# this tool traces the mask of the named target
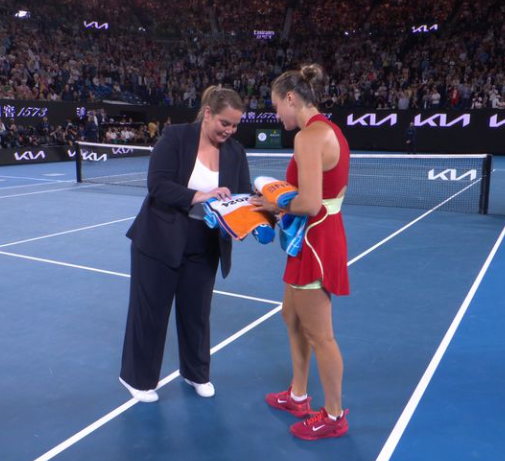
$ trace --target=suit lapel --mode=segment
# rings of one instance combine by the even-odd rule
[[[229,142],[225,142],[225,143],[221,145],[219,159],[219,187],[231,187],[233,183],[233,177],[232,173],[233,169],[233,152],[231,148]]]
[[[197,157],[199,145],[200,138],[201,122],[195,122],[189,125],[189,135],[184,146],[183,147],[184,151],[183,155],[185,160],[184,163],[185,167],[184,176],[185,184],[187,185],[194,169]]]

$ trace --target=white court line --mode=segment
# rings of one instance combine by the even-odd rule
[[[65,176],[68,174],[64,173],[45,173],[47,174],[42,174],[42,176],[53,177]]]
[[[123,413],[137,403],[139,403],[135,401],[131,403],[133,399],[124,404],[88,426],[68,439],[58,445],[35,460],[33,461],[48,461],[78,442],[116,417]],[[263,316],[228,338],[211,350],[211,353],[215,353],[235,340],[240,336],[246,333],[279,312],[283,306],[280,304]],[[179,371],[177,370],[164,379],[160,381],[159,388],[167,384],[179,376]],[[368,250],[363,253],[347,263],[350,266],[367,254],[374,250]],[[41,258],[34,258],[21,255],[6,253],[0,251],[0,254],[5,254],[11,256],[39,260]],[[389,240],[388,238],[378,243],[382,244]],[[377,249],[380,245],[378,244],[371,248]],[[56,262],[45,260],[44,262],[56,263]],[[100,272],[103,270],[93,269],[95,271]],[[58,263],[62,265],[69,265],[66,263]],[[411,226],[404,226],[404,230]],[[119,275],[119,273],[112,273],[112,275]],[[121,274],[120,276],[127,276],[127,274]],[[111,274],[111,271],[104,272]],[[273,304],[278,304],[274,300]],[[399,231],[394,234],[398,235]],[[427,216],[426,212],[423,216]],[[75,267],[73,264],[69,266]],[[85,268],[81,266],[78,268]]]
[[[56,180],[54,181],[37,183],[35,184],[28,184],[12,186],[0,187],[0,192],[8,189],[29,188],[52,185],[57,184],[67,183],[76,182],[72,180]]]
[[[454,198],[479,182],[479,179],[455,194],[401,228],[379,242],[348,262],[348,267],[358,261],[390,240],[403,232]],[[129,275],[127,274],[79,265],[53,260],[6,252],[0,251],[0,254],[13,257],[40,262],[57,265],[110,275],[114,275],[122,277],[129,277]],[[43,236],[43,237],[1,245],[0,248],[28,241],[50,237],[48,236]],[[89,226],[89,228],[97,227],[101,225]],[[68,233],[73,232],[71,231],[65,231]],[[105,223],[102,225],[106,225],[110,223]],[[78,231],[79,229],[73,231],[74,232]]]
[[[410,399],[377,458],[376,461],[389,461],[400,440],[432,378],[451,342],[487,271],[505,236],[505,226],[488,256],[465,299],[426,370]]]
[[[101,227],[113,224],[135,219],[135,216],[130,217],[112,221],[88,226],[60,232],[27,239],[17,241],[9,243],[4,244],[0,244],[0,248],[3,248],[16,245],[25,243],[44,239],[73,233],[82,231]]]
[[[256,301],[269,304],[273,304],[277,305],[281,304],[277,301],[274,301],[261,298],[253,297],[244,295],[240,295],[228,292],[221,291],[217,290],[213,290],[214,293],[219,294],[225,295],[227,296]]]
[[[100,427],[104,425],[123,413],[139,402],[132,398],[119,407],[109,413],[70,438],[38,458],[36,461],[49,460],[56,456],[63,451],[76,443],[93,432]]]
[[[43,258],[41,258],[14,253],[0,251],[0,255],[8,256],[38,262],[84,270],[86,271],[125,278],[130,278],[130,274],[120,272],[101,269],[59,261]],[[270,304],[279,305],[279,301],[276,301],[260,298],[228,292],[215,290],[213,292],[217,294],[249,300]]]
[[[105,185],[103,184],[81,185],[76,184],[72,187],[70,187],[55,189],[33,192],[0,196],[0,199],[27,196],[32,195],[49,193],[65,191],[70,190],[78,190],[83,188],[96,187],[101,187]],[[61,181],[62,184],[68,181]]]
[[[122,405],[93,423],[87,427],[36,459],[35,461],[48,461],[67,449],[126,411],[139,402],[135,399],[131,399]],[[213,355],[220,350],[229,344],[245,334],[252,329],[274,315],[281,310],[281,304],[274,309],[247,326],[240,330],[211,349],[210,354]],[[180,376],[180,371],[176,370],[159,382],[157,390],[166,385]]]
[[[463,189],[442,202],[436,206],[420,216],[403,227],[381,241],[360,255],[350,261],[350,264],[354,263],[385,243],[404,231],[444,205],[451,200],[460,194],[472,187],[476,184],[482,180],[480,179],[473,183]]]
[[[24,243],[43,239],[67,234],[91,229],[133,219],[136,217],[130,217],[122,219],[104,223],[61,232],[23,240],[0,245],[0,248],[2,248]],[[392,234],[388,237],[369,249],[369,253],[374,250],[411,226],[451,200],[458,195],[474,185],[481,179],[474,183],[473,183],[425,213],[413,221]],[[358,259],[354,258],[350,263],[355,263]],[[358,258],[364,257],[368,252],[357,257]],[[85,185],[80,187],[86,187]]]
[[[39,262],[78,269],[84,270],[92,272],[104,274],[117,276],[119,277],[130,278],[130,275],[128,274],[112,271],[101,269],[94,268],[86,266],[67,263],[60,261],[53,260],[24,255],[15,253],[0,251],[0,255],[10,256],[16,258]]]
[[[52,182],[55,180],[51,179],[36,178],[30,177],[24,177],[14,176],[0,175],[0,178],[15,179],[22,179],[36,181],[48,182]],[[66,181],[61,181],[64,182]]]
[[[85,428],[71,437],[33,461],[48,461],[81,440],[130,408],[138,402],[132,399],[127,402]],[[282,305],[279,305],[243,329],[228,338],[211,350],[211,353],[215,353],[232,342],[240,336],[246,333],[277,313],[281,310]],[[392,238],[388,237],[380,242],[356,257],[346,265],[350,266],[365,256],[385,243]],[[160,381],[158,388],[167,384],[179,376],[178,370]],[[458,194],[456,194],[450,198],[415,220],[413,222],[417,222],[427,216],[433,211],[438,208]],[[10,253],[0,252],[0,254],[5,254],[11,256],[39,260],[34,258]],[[396,236],[411,226],[409,224],[393,234]],[[112,273],[112,271],[103,271],[113,275],[119,275],[120,273]],[[64,263],[58,263],[63,265],[67,265],[71,267],[78,267]],[[472,186],[473,184],[460,191],[460,193]],[[103,270],[93,269],[95,271],[100,272]],[[128,274],[121,274],[122,278]],[[53,261],[45,260],[52,263],[57,263]],[[83,265],[78,268],[84,268]]]

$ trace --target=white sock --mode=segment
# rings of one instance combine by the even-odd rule
[[[341,418],[343,416],[344,412],[342,411],[340,415],[337,417],[338,416],[334,416],[330,414],[328,414],[329,418],[333,420],[333,421],[337,421],[336,420]]]
[[[291,390],[291,398],[296,402],[300,402],[305,401],[308,397],[307,393],[302,396],[296,396]]]

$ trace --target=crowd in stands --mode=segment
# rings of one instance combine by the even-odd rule
[[[23,5],[31,18],[14,17],[13,12],[21,9],[19,1],[5,0],[0,7],[0,99],[75,101],[117,100],[137,103],[183,107],[198,107],[202,90],[211,83],[220,83],[238,90],[251,110],[269,108],[270,83],[281,72],[307,62],[322,62],[330,77],[324,102],[324,108],[357,106],[377,109],[480,108],[505,108],[505,4],[499,0],[421,0],[414,2],[402,0],[241,0],[232,3],[221,0],[188,0],[184,2],[155,0],[107,1],[54,0],[50,2],[24,0]],[[252,32],[259,29],[275,31],[274,39],[258,40]],[[439,29],[413,35],[412,26],[437,24]],[[109,24],[108,30],[84,28],[83,20]],[[288,17],[290,33],[284,42],[280,40]],[[61,127],[53,137],[61,139],[68,129]]]
[[[280,0],[238,0],[234,2],[225,2],[221,0],[213,2],[219,30],[225,33],[229,33],[235,36],[239,35],[245,31],[249,32],[252,30],[271,30],[281,34],[286,14],[287,2]]]
[[[372,2],[369,0],[344,0],[340,1],[330,0],[301,0],[294,11],[293,20],[293,30],[296,30],[296,35],[301,36],[305,40],[318,36],[322,36],[331,41],[335,40],[336,36],[341,36],[347,32],[351,32],[360,28],[370,29],[370,25],[367,21],[372,10]]]
[[[453,0],[411,2],[396,0],[380,1],[370,12],[366,9],[370,2],[363,3],[358,0],[352,3],[363,12],[361,19],[351,16],[350,22],[342,21],[343,27],[338,32],[341,38],[335,41],[336,47],[327,47],[330,37],[305,34],[296,47],[303,50],[303,56],[317,56],[319,62],[324,62],[331,79],[325,104],[326,108],[358,106],[379,109],[423,109],[452,108],[460,109],[505,108],[505,3],[491,0],[457,2]],[[315,19],[304,14],[298,25],[301,31],[316,30],[316,24],[309,24]],[[337,8],[337,3],[330,0],[315,0],[315,7],[321,6],[322,25],[326,24],[323,13],[332,4]],[[419,27],[426,24],[427,33],[413,34],[411,26]],[[339,8],[346,12],[353,7],[343,2],[338,2]],[[436,24],[439,31],[430,31],[430,27]]]
[[[139,18],[143,28],[156,31],[156,33],[166,37],[174,37],[182,35],[193,37],[210,33],[212,29],[210,11],[213,2],[206,0],[186,0],[182,2],[177,1],[143,0],[133,0],[132,13]],[[234,4],[240,2],[228,2],[228,8],[232,8]]]
[[[0,148],[9,148],[32,147],[55,145],[68,145],[72,146],[78,141],[99,142],[113,144],[142,144],[153,145],[160,135],[164,127],[171,124],[170,118],[166,119],[162,125],[159,121],[152,119],[149,123],[135,122],[130,118],[122,117],[116,119],[108,117],[104,109],[97,111],[89,111],[85,120],[78,121],[69,119],[62,125],[51,125],[47,116],[43,117],[37,125],[21,125],[16,123],[14,119],[4,121],[0,118]]]
[[[36,126],[32,125],[25,125],[17,124],[13,118],[6,121],[0,120],[0,147],[5,148],[36,147],[50,145],[72,145],[78,140],[85,140],[84,125],[77,125],[70,120],[64,125],[52,126],[49,122],[47,117],[44,117]]]
[[[419,0],[415,2],[411,2],[407,0],[387,0],[381,3],[379,7],[375,8],[370,20],[371,24],[379,26],[386,25],[393,28],[404,28],[408,25],[432,23],[430,24],[438,24],[445,23],[453,12],[458,0],[440,0],[436,1],[430,0]]]

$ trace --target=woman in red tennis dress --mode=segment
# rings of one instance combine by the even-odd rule
[[[286,285],[282,311],[289,334],[293,372],[292,382],[287,391],[268,394],[265,399],[269,405],[307,419],[291,426],[292,434],[302,439],[313,440],[330,437],[339,437],[348,432],[347,411],[343,411],[341,400],[343,365],[341,354],[334,336],[332,324],[331,293],[338,296],[349,294],[346,238],[340,210],[348,182],[350,153],[348,143],[339,128],[318,111],[317,107],[326,79],[322,67],[314,64],[295,71],[288,71],[276,79],[272,86],[272,100],[278,116],[287,130],[302,129],[295,137],[295,152],[287,170],[286,181],[298,187],[299,193],[284,211],[296,215],[308,215],[309,218],[301,251],[296,257],[288,257],[284,278]],[[307,387],[309,367],[312,350],[315,354],[325,396],[324,408],[316,412],[311,410]],[[257,200],[258,207],[273,212],[281,211],[264,200]]]

